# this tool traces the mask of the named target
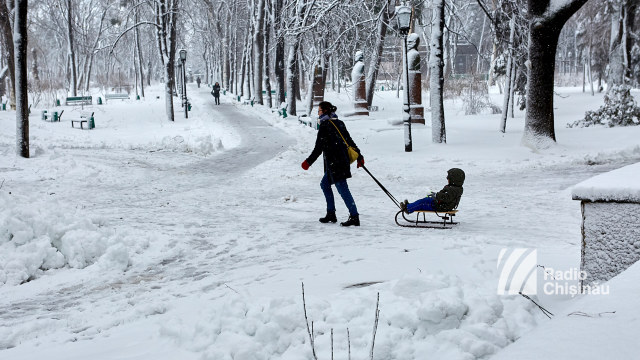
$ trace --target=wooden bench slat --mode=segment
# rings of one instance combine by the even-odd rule
[[[82,104],[92,105],[92,96],[77,96],[75,97],[67,97],[65,101],[65,105]]]
[[[455,214],[460,210],[442,211],[433,211],[421,210],[412,211],[415,213],[415,212],[426,213],[430,213],[447,214]]]
[[[124,93],[110,93],[112,94],[107,94],[105,95],[105,99],[128,99],[130,98],[128,94]]]

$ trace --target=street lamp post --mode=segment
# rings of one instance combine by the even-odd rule
[[[182,94],[183,98],[183,104],[185,111],[185,118],[188,118],[188,101],[186,91],[186,68],[185,64],[186,60],[187,52],[185,49],[180,49],[179,52],[180,59],[182,63],[182,76],[183,90]]]
[[[405,101],[403,109],[404,113],[403,119],[405,140],[405,152],[412,152],[411,120],[410,110],[409,81],[408,63],[407,54],[408,50],[407,43],[407,38],[411,25],[412,13],[412,9],[404,3],[396,9],[398,28],[403,38],[404,55],[405,89],[404,93]]]

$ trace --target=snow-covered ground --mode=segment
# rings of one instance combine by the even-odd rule
[[[316,131],[300,125],[294,117],[282,119],[264,107],[236,104],[231,96],[223,96],[221,106],[215,106],[207,88],[188,87],[194,106],[188,120],[177,107],[175,123],[166,122],[161,88],[150,88],[144,101],[126,100],[88,107],[95,112],[96,130],[71,129],[70,120],[81,110],[65,106],[61,124],[40,121],[40,108],[31,117],[31,160],[15,157],[15,113],[0,114],[0,359],[178,359],[312,359],[303,309],[301,285],[304,281],[307,316],[313,323],[318,358],[330,359],[332,328],[335,358],[366,358],[371,351],[377,294],[380,312],[374,347],[374,359],[476,359],[521,349],[514,358],[546,359],[532,351],[548,341],[544,329],[581,326],[576,343],[589,347],[590,340],[579,335],[597,331],[604,320],[611,346],[624,348],[621,354],[636,353],[640,347],[625,337],[640,327],[617,313],[576,323],[563,317],[585,301],[597,305],[600,298],[541,295],[536,300],[558,316],[549,321],[532,303],[522,297],[496,295],[498,253],[502,248],[531,247],[538,249],[538,262],[548,268],[568,269],[580,266],[580,206],[571,199],[571,187],[591,176],[640,161],[640,128],[596,128],[568,129],[563,126],[602,104],[602,95],[591,96],[576,89],[557,89],[555,108],[558,145],[540,152],[521,146],[523,112],[508,120],[507,133],[499,133],[499,115],[464,116],[461,101],[447,101],[447,144],[432,144],[430,126],[413,125],[413,153],[404,153],[403,127],[391,124],[403,114],[395,92],[378,92],[374,102],[382,109],[366,117],[342,118],[365,157],[368,169],[398,198],[414,200],[444,186],[447,168],[461,167],[467,175],[456,228],[449,230],[406,229],[394,225],[395,207],[365,172],[354,168],[349,184],[362,218],[360,229],[318,223],[326,208],[319,184],[322,174],[321,162],[305,172],[299,166],[312,150]],[[631,274],[611,288],[610,301],[623,301],[637,277]],[[348,93],[327,93],[327,99],[337,104],[340,114],[350,110]],[[345,220],[348,212],[337,196],[338,217]],[[620,336],[611,336],[621,322]],[[586,351],[584,358],[602,358]]]

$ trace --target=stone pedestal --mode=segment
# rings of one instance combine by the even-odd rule
[[[418,49],[420,38],[417,34],[413,33],[408,35],[407,40],[407,58],[409,71],[408,78],[409,87],[411,123],[425,124],[424,113],[424,109],[422,105],[421,78],[421,73],[420,66],[421,58]]]
[[[324,101],[324,92],[325,88],[324,83],[324,75],[322,66],[316,65],[314,70],[313,93],[313,106],[316,107],[322,102]]]
[[[410,101],[410,105],[411,123],[425,124],[424,111],[424,107],[422,106],[421,79],[421,71],[415,71],[409,70]]]

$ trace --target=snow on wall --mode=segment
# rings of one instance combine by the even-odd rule
[[[593,177],[578,184],[573,188],[572,195],[574,200],[601,201],[634,202],[640,203],[640,173],[640,163],[636,163],[616,170]]]
[[[583,284],[607,281],[623,271],[640,259],[640,209],[640,203],[592,202],[583,202],[583,236],[581,270],[587,272],[587,278]]]

